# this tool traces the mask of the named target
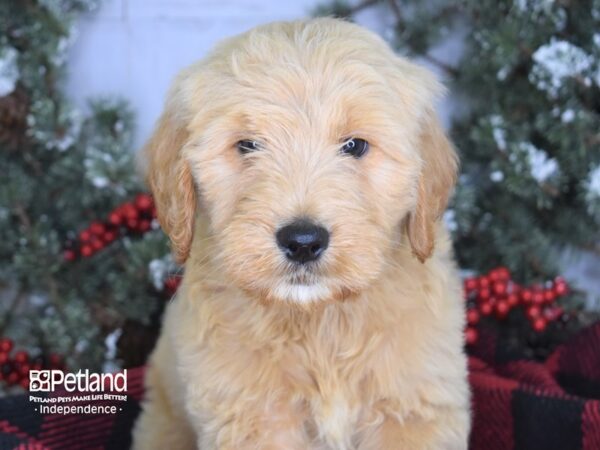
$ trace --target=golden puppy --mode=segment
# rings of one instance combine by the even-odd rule
[[[135,449],[465,449],[469,430],[469,393],[463,342],[463,300],[449,240],[439,221],[456,177],[457,158],[437,119],[432,105],[442,89],[429,72],[395,55],[379,37],[355,25],[331,18],[265,25],[226,41],[204,60],[182,72],[174,84],[156,131],[145,149],[148,175],[163,229],[170,237],[177,260],[185,265],[185,275],[177,296],[167,307],[162,334],[148,366],[147,397],[133,434]]]

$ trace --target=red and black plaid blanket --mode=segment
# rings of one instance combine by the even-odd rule
[[[493,337],[482,336],[481,343],[474,353],[481,357],[470,357],[470,380],[473,392],[473,424],[470,448],[476,450],[530,449],[535,450],[600,450],[600,323],[596,323],[554,351],[545,363],[517,360],[499,363],[494,356],[497,350]],[[10,396],[0,400],[0,449],[61,449],[127,449],[131,442],[131,429],[140,409],[139,404],[143,394],[143,369],[128,370],[128,401],[118,403],[120,410],[117,414],[55,415],[40,415],[27,395]]]

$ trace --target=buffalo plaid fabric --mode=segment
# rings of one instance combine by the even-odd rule
[[[470,381],[473,393],[473,421],[470,448],[474,450],[600,450],[600,323],[596,323],[557,349],[544,364],[525,360],[498,361],[499,350],[492,335],[483,334],[469,361]],[[30,402],[27,395],[10,396],[0,400],[0,449],[70,450],[87,449],[127,449],[131,442],[131,429],[140,409],[139,403],[143,394],[143,369],[128,370],[128,401],[118,405],[123,409],[116,415],[42,415],[35,411],[36,405]]]
[[[36,411],[40,404],[30,402],[28,394],[5,397],[0,400],[0,450],[37,450],[128,449],[131,443],[131,429],[140,409],[140,403],[143,393],[143,368],[127,370],[127,402],[103,401],[83,402],[98,405],[114,405],[121,410],[116,414],[96,414],[74,415],[52,414],[43,415]],[[69,397],[64,391],[48,395],[59,397]],[[83,404],[81,402],[60,402],[62,406]],[[39,393],[34,394],[39,397]]]
[[[506,358],[497,346],[493,334],[482,334],[478,344],[469,360],[469,376],[473,394],[472,404],[473,418],[470,448],[476,450],[534,449],[547,450],[600,450],[600,323],[596,323],[578,334],[568,342],[557,348],[543,364],[526,360],[498,361]]]

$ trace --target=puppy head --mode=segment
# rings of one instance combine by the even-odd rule
[[[340,299],[359,292],[379,276],[394,248],[404,243],[406,234],[414,255],[423,262],[433,253],[435,225],[445,207],[457,168],[456,156],[433,111],[433,103],[442,88],[427,71],[396,56],[379,37],[355,25],[329,18],[302,22],[278,23],[260,27],[223,43],[202,62],[185,70],[176,80],[160,122],[145,149],[148,161],[148,180],[155,197],[160,223],[171,239],[177,261],[184,262],[190,253],[196,214],[204,214],[209,223],[209,234],[217,246],[204,254],[240,288],[260,298],[300,303]]]

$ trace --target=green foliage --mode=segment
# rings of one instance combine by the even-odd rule
[[[0,164],[3,176],[0,193],[0,335],[13,337],[20,348],[28,348],[32,353],[52,351],[65,355],[70,367],[99,368],[105,361],[105,337],[129,320],[146,324],[164,301],[153,285],[148,273],[148,262],[169,253],[165,238],[158,230],[147,233],[144,237],[118,240],[90,258],[69,262],[63,258],[64,246],[93,221],[104,220],[111,210],[143,189],[133,163],[132,144],[133,116],[128,106],[121,100],[103,99],[91,101],[85,114],[71,106],[60,89],[65,67],[65,56],[74,23],[80,13],[91,10],[95,5],[94,1],[68,0],[20,1],[0,0],[0,62],[12,69],[0,74],[0,85],[6,90],[0,98],[0,120],[19,121],[19,104],[25,106],[24,131],[3,125],[0,141]]]

